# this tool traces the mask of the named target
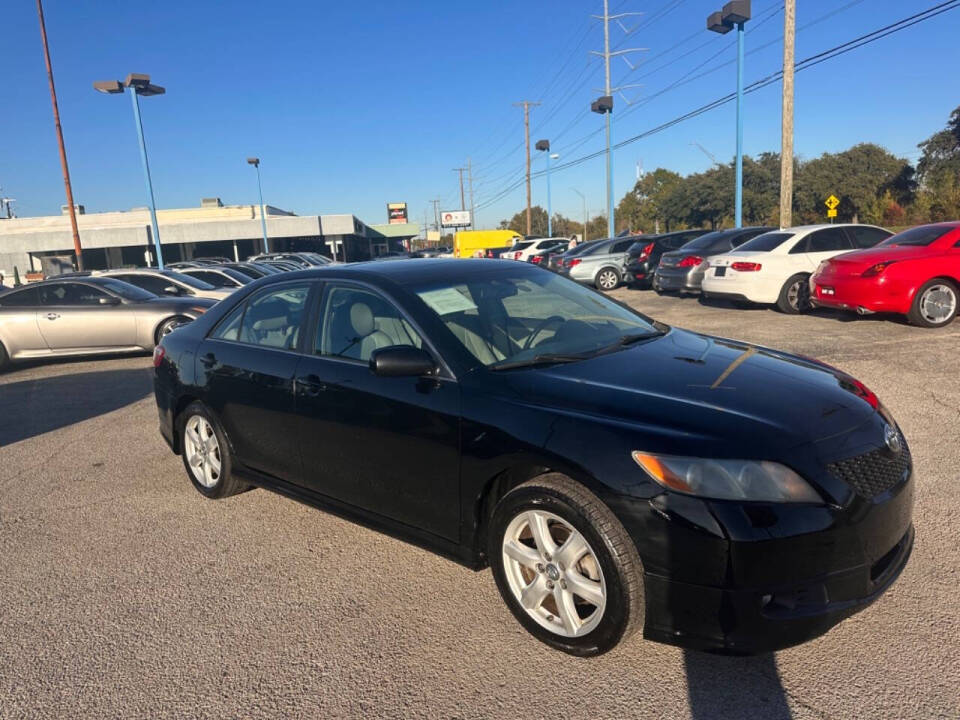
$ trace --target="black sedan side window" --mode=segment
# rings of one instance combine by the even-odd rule
[[[422,341],[419,335],[395,306],[379,294],[359,287],[332,285],[326,292],[321,311],[315,350],[316,354],[348,358],[367,362],[375,349],[399,345],[421,347]]]
[[[211,334],[213,338],[289,350],[295,349],[299,337],[309,290],[308,284],[267,289],[252,297],[225,317]]]

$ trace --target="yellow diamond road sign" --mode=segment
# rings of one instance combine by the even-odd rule
[[[839,205],[840,201],[835,195],[831,194],[825,201],[825,204],[829,210],[833,210]]]

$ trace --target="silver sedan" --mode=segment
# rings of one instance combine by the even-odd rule
[[[76,276],[36,283],[0,292],[0,369],[12,361],[44,357],[152,350],[162,337],[180,325],[190,322],[215,304],[214,300],[203,298],[162,298],[125,282],[102,276]]]

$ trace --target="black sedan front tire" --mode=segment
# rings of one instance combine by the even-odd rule
[[[642,565],[635,545],[611,510],[596,496],[580,484],[561,474],[546,474],[517,486],[502,498],[494,511],[488,541],[488,556],[499,591],[515,617],[531,634],[549,646],[577,656],[596,656],[610,650],[642,627],[645,612]]]

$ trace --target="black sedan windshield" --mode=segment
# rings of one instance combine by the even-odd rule
[[[660,330],[649,320],[593,291],[568,280],[548,273],[518,274],[514,276],[487,276],[460,283],[436,283],[413,290],[429,308],[438,315],[458,341],[479,361],[489,367],[513,367],[544,363],[574,361],[624,346],[634,341],[660,334]]]

